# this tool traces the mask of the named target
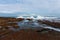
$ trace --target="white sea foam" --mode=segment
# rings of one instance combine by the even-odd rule
[[[34,15],[21,15],[15,18],[28,18],[39,19],[43,19],[48,20],[53,19],[57,19],[57,17],[52,17],[46,16]]]
[[[19,16],[16,18],[26,18],[24,19],[28,18],[37,19],[44,19],[46,17],[40,16],[33,15],[33,16],[28,15],[30,16],[27,15],[25,16]]]

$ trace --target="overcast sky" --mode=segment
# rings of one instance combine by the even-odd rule
[[[33,14],[48,15],[60,16],[60,0],[0,0],[0,13],[9,13],[22,12]]]

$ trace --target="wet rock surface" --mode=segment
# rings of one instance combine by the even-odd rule
[[[8,35],[0,39],[1,40],[60,40],[60,33],[54,31],[50,31],[45,33],[39,33],[34,30],[29,29],[25,30],[27,29],[23,30],[22,30],[11,34],[11,33]]]

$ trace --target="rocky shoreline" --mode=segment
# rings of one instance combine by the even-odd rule
[[[24,18],[13,18],[13,17],[0,17],[0,38],[1,40],[9,40],[9,38],[11,38],[11,40],[16,38],[16,40],[20,40],[18,39],[19,37],[16,37],[14,38],[14,36],[18,36],[18,33],[20,35],[21,33],[24,34],[24,35],[22,35],[22,39],[24,35],[27,35],[28,34],[28,35],[31,35],[34,34],[31,39],[34,39],[34,35],[38,35],[36,36],[37,38],[36,40],[40,40],[40,37],[44,38],[44,37],[48,37],[48,38],[45,38],[46,39],[48,40],[49,37],[49,40],[57,40],[60,39],[60,36],[57,35],[60,35],[60,32],[58,32],[54,30],[51,30],[47,28],[38,27],[41,26],[42,24],[44,24],[44,27],[45,27],[45,23],[46,25],[50,25],[48,27],[50,26],[55,28],[60,28],[60,23],[56,23],[56,22],[50,22],[50,21],[44,20],[43,22],[42,20],[37,20],[37,22],[35,20],[29,18],[28,19],[24,19]],[[4,36],[4,35],[9,34],[6,37],[3,37],[3,39],[1,37]],[[11,35],[10,37],[8,36]],[[30,28],[29,26],[31,26]],[[14,35],[12,36],[12,34]],[[42,40],[44,40],[43,38]],[[42,35],[42,36],[39,35]],[[56,39],[53,38],[56,38]],[[23,23],[21,24],[21,23]],[[24,25],[24,24],[26,24]],[[39,24],[39,26],[38,25]],[[25,26],[25,25],[27,25]],[[21,27],[23,27],[21,28]],[[24,27],[26,27],[24,28]],[[31,33],[29,34],[29,33]],[[5,34],[3,35],[3,34]],[[50,36],[50,35],[52,35]],[[19,25],[18,24],[19,24]],[[50,34],[51,33],[51,34]],[[2,35],[2,36],[1,36]],[[54,35],[55,35],[55,36]],[[31,36],[30,36],[31,37]],[[43,37],[42,36],[43,36]],[[57,37],[56,37],[57,36]],[[21,38],[20,39],[21,39]],[[23,39],[24,40],[24,39]]]

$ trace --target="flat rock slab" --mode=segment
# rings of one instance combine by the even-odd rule
[[[36,29],[35,31],[33,30],[27,29],[29,30],[21,30],[12,34],[9,34],[9,35],[5,37],[0,39],[1,40],[60,40],[60,33],[59,32],[51,31],[46,33],[42,33],[36,32]]]

